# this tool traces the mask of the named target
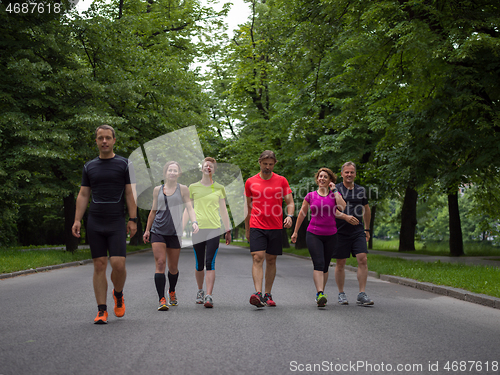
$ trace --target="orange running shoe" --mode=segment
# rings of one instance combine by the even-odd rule
[[[169,291],[169,304],[172,306],[177,306],[178,304],[177,297],[176,299],[176,294],[175,290],[174,292]]]
[[[115,303],[114,312],[117,317],[123,317],[125,313],[125,308],[124,298],[123,296],[119,299],[115,296],[114,289],[113,290],[113,296]]]
[[[169,306],[167,304],[166,298],[164,297],[162,297],[159,302],[158,312],[159,311],[165,311],[169,310]]]
[[[94,320],[94,324],[107,324],[108,312],[106,311],[99,311],[95,319]]]

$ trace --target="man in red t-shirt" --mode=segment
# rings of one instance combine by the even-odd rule
[[[272,172],[277,161],[274,152],[266,150],[259,157],[260,172],[246,181],[245,186],[245,192],[247,208],[247,214],[245,220],[246,237],[250,244],[250,250],[253,258],[252,275],[256,292],[250,298],[250,303],[256,307],[271,306],[277,306],[270,295],[276,273],[276,262],[277,256],[282,254],[282,234],[283,226],[290,229],[295,208],[291,190],[286,178]],[[262,296],[262,287],[264,276],[263,268],[264,260],[266,261],[265,284],[265,294]],[[287,216],[283,222],[283,211],[282,207],[283,199],[287,206]]]

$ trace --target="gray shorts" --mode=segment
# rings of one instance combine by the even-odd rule
[[[364,231],[357,234],[347,236],[337,233],[337,245],[333,253],[332,258],[337,259],[348,259],[351,255],[355,258],[357,254],[368,253],[366,235]]]

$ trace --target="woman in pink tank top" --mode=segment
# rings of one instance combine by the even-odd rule
[[[313,278],[317,291],[316,296],[316,300],[318,307],[324,307],[327,301],[327,297],[324,291],[328,278],[330,261],[335,248],[337,228],[335,219],[337,215],[337,207],[342,211],[345,207],[346,203],[335,187],[336,176],[329,168],[321,168],[315,175],[316,183],[319,185],[317,190],[309,193],[305,196],[302,206],[298,215],[294,232],[291,237],[291,242],[296,243],[298,231],[310,208],[311,211],[311,219],[307,229],[306,237],[306,241],[312,260],[314,268],[313,274]]]

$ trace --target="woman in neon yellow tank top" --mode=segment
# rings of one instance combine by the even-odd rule
[[[215,279],[215,260],[219,246],[219,240],[221,233],[223,233],[221,226],[221,218],[225,229],[225,236],[226,244],[230,244],[231,239],[230,230],[230,223],[225,201],[226,195],[224,186],[214,181],[212,177],[217,165],[215,158],[207,157],[202,161],[202,179],[198,182],[194,183],[189,186],[189,195],[195,211],[199,228],[199,232],[193,235],[192,239],[196,262],[196,268],[195,275],[198,286],[198,290],[196,300],[196,304],[204,304],[205,307],[209,308],[213,307],[213,299],[212,295]],[[206,267],[206,296],[203,288]],[[185,217],[184,225],[188,221],[185,213]]]

